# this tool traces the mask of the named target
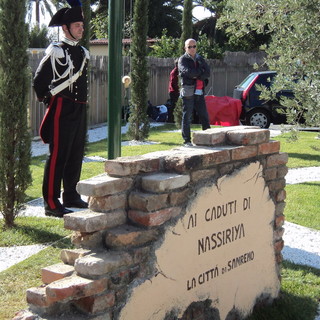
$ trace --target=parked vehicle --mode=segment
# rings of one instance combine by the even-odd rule
[[[240,99],[242,103],[242,112],[240,118],[241,122],[247,125],[258,126],[262,128],[269,128],[271,123],[277,124],[286,122],[285,114],[278,111],[284,108],[280,103],[280,97],[293,97],[293,92],[290,90],[283,90],[277,93],[275,100],[268,100],[268,101],[260,99],[261,91],[255,85],[263,85],[270,89],[273,79],[276,75],[276,71],[263,71],[261,72],[254,72],[249,75],[234,89],[233,98]]]

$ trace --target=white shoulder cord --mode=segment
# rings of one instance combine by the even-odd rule
[[[74,66],[70,56],[65,50],[64,53],[65,51],[66,62],[62,64],[58,57],[53,54],[51,56],[51,62],[53,74],[53,77],[52,84],[62,79],[67,77],[69,80],[73,75]],[[67,66],[66,70],[61,74],[59,74],[56,67],[56,63],[57,63],[62,66]],[[72,93],[73,88],[73,84],[71,83],[70,82],[69,88]]]

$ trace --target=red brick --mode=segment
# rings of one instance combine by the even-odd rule
[[[258,149],[256,145],[251,145],[253,146],[246,146],[235,148],[231,150],[231,156],[232,160],[240,160],[249,158],[257,156],[258,152],[257,151]]]
[[[283,226],[284,225],[285,217],[284,215],[279,215],[281,216],[277,216],[275,219],[275,227],[278,228]]]
[[[193,143],[197,145],[204,145],[209,146],[225,144],[226,138],[226,133],[225,131],[220,129],[221,128],[213,128],[215,129],[210,129],[203,131],[195,131],[193,134]]]
[[[151,226],[157,226],[161,225],[172,218],[175,217],[180,214],[181,210],[181,208],[177,207],[169,207],[171,208],[167,208],[160,210],[159,210],[152,212],[147,212],[135,210],[129,210],[128,215],[129,219],[136,223],[140,225],[153,227]]]
[[[286,184],[286,183],[285,179],[279,179],[275,180],[268,182],[268,186],[270,191],[273,191],[278,192],[283,189],[285,188]]]
[[[288,172],[288,170],[287,166],[283,165],[284,166],[279,166],[277,172],[277,178],[284,178]]]
[[[114,306],[115,302],[115,294],[113,291],[102,295],[97,296],[93,296],[82,298],[74,302],[74,303],[78,309],[89,314],[96,314],[106,310]]]
[[[157,172],[160,168],[160,158],[148,158],[140,156],[133,156],[131,157],[122,157],[112,160],[107,160],[105,163],[105,170],[109,175],[120,176],[129,176],[136,175],[140,173]]]
[[[280,142],[278,141],[271,141],[267,143],[263,143],[258,146],[258,154],[261,155],[276,153],[278,153],[280,150]]]
[[[271,167],[275,166],[284,165],[287,163],[288,159],[288,154],[286,153],[278,153],[280,154],[275,154],[267,157],[267,164],[266,162],[267,167]]]
[[[285,200],[286,198],[286,191],[283,189],[276,193],[275,199],[277,202],[281,202]]]
[[[228,149],[217,149],[219,150],[215,150],[207,154],[204,154],[202,158],[202,166],[203,168],[220,164],[225,163],[230,161],[230,150]]]
[[[71,277],[65,278],[54,282],[50,284],[46,287],[46,293],[48,300],[50,303],[58,301],[62,301],[68,299],[72,300],[101,293],[106,289],[107,285],[107,280],[105,279],[96,280],[92,280],[84,278],[77,276],[73,276]]]
[[[192,190],[191,191],[189,187],[188,189],[182,190],[183,191],[171,192],[169,195],[169,204],[172,206],[178,206],[185,202],[191,194]]]
[[[217,175],[217,169],[206,169],[204,170],[197,170],[190,173],[192,183],[193,182],[198,182],[201,180],[205,179],[209,179]]]
[[[274,240],[277,241],[282,240],[282,235],[283,237],[284,231],[285,229],[281,227],[274,231]]]
[[[77,190],[79,194],[88,196],[101,197],[107,195],[115,194],[126,191],[131,188],[133,182],[132,178],[125,177],[119,178],[110,176],[105,173],[85,180],[81,180],[77,185]]]
[[[29,288],[26,293],[27,297],[26,298],[28,303],[38,307],[47,307],[53,304],[51,303],[53,302],[49,302],[47,298],[46,291],[46,287],[42,286],[44,287],[37,287]]]
[[[105,241],[107,247],[115,249],[143,245],[157,239],[158,234],[157,230],[153,229],[148,229],[148,230],[129,225],[124,225],[111,229],[106,232]]]
[[[89,206],[91,210],[101,212],[106,212],[117,209],[124,209],[126,208],[127,200],[127,193],[120,193],[122,194],[108,195],[101,197],[90,197]]]
[[[140,192],[132,192],[129,196],[129,205],[131,209],[136,209],[144,211],[151,211],[158,210],[166,206],[167,205],[168,195],[167,193],[163,194],[144,193]]]
[[[41,270],[42,274],[42,282],[46,284],[50,283],[63,278],[71,276],[74,272],[74,267],[63,263],[59,263],[59,264],[52,265],[44,268]]]
[[[60,259],[66,264],[71,265],[73,266],[76,259],[80,257],[84,256],[91,253],[91,251],[86,249],[80,248],[78,249],[65,249],[61,250],[60,255]]]
[[[280,241],[276,241],[274,244],[274,248],[276,253],[280,253],[282,250],[284,246],[284,241],[282,240],[278,240]]]
[[[266,181],[275,180],[277,177],[277,168],[269,168],[264,170],[264,176]]]
[[[227,134],[227,139],[229,144],[236,145],[253,145],[258,144],[265,143],[269,142],[270,135],[270,131],[266,129],[249,129],[245,130],[236,130],[228,131]]]

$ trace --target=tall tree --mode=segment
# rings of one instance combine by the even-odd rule
[[[161,37],[164,29],[167,29],[168,36],[176,37],[176,38],[180,37],[181,31],[181,21],[182,15],[180,7],[182,6],[184,0],[175,0],[171,1],[161,0],[149,0],[148,11],[148,29],[147,34],[149,38]],[[94,21],[94,32],[98,38],[107,38],[107,30],[105,26],[107,26],[107,8],[108,0],[101,0],[97,10],[93,13]],[[132,13],[136,0],[125,0],[124,12],[126,24],[125,26],[126,32],[126,36],[130,35],[132,30]]]
[[[282,104],[286,106],[287,117],[293,124],[303,114],[307,125],[314,126],[320,126],[320,75],[319,70],[320,50],[320,35],[319,14],[320,0],[262,0],[258,2],[247,0],[240,0],[236,2],[228,0],[220,23],[227,27],[227,31],[240,38],[249,33],[256,32],[260,34],[267,34],[271,35],[271,41],[263,47],[267,53],[266,63],[270,69],[277,71],[278,75],[273,83],[270,94],[265,90],[264,98],[272,98],[280,89],[293,89],[296,98],[283,100]]]
[[[9,0],[0,0],[0,84],[0,197],[0,211],[4,218],[6,227],[10,228],[14,226],[14,220],[17,215],[19,210],[25,199],[25,191],[31,183],[31,173],[29,168],[31,159],[31,139],[28,130],[28,125],[27,116],[28,112],[27,105],[27,93],[30,86],[29,82],[27,46],[28,44],[28,29],[25,22],[26,10],[26,0],[15,1]]]
[[[181,53],[184,53],[184,45],[186,40],[190,38],[192,38],[193,33],[193,29],[192,14],[193,4],[192,0],[184,0],[184,5],[182,21],[182,30],[180,48]]]
[[[53,3],[49,0],[27,0],[27,9],[28,19],[30,22],[33,14],[33,10],[35,9],[35,18],[36,24],[39,28],[40,26],[40,20],[41,14],[44,18],[46,12],[48,12],[51,17],[53,14],[51,7]]]
[[[133,34],[131,50],[132,50],[132,70],[131,74],[132,80],[132,104],[130,112],[128,133],[131,138],[135,140],[143,140],[148,137],[150,126],[147,113],[147,107],[148,97],[147,93],[149,74],[148,76],[147,57],[147,45],[148,15],[148,4],[149,0],[136,0],[134,5],[133,28]]]

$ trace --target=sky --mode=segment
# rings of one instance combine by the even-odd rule
[[[203,7],[198,6],[193,9],[193,15],[196,19],[201,20],[205,18],[211,17],[212,15],[212,13],[207,9]]]

